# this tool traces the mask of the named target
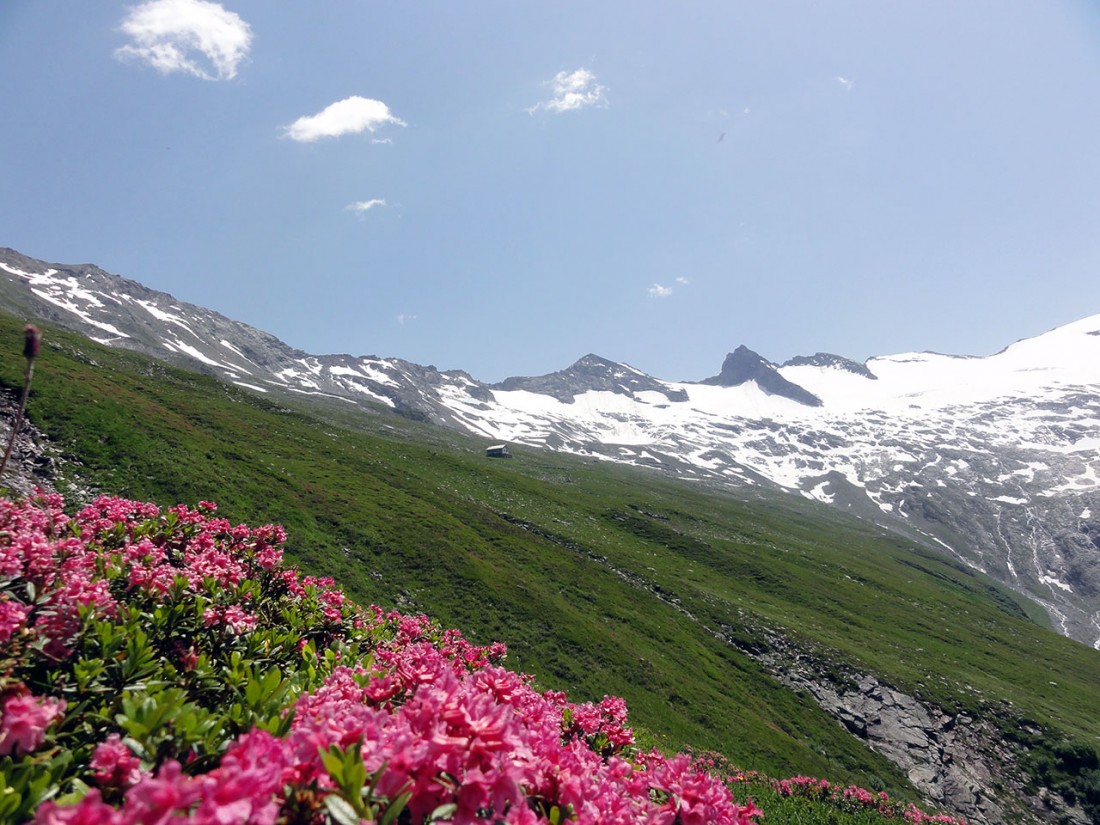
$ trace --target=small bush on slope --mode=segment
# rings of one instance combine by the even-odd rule
[[[69,519],[58,496],[40,495],[35,502],[0,502],[0,820],[113,825],[148,823],[563,822],[748,823],[757,812],[751,803],[737,804],[727,788],[687,757],[635,752],[622,700],[607,697],[598,704],[570,704],[561,693],[539,693],[528,678],[499,667],[503,646],[476,647],[425,618],[356,607],[329,580],[306,577],[281,565],[282,528],[233,526],[205,503],[161,512],[155,505],[104,497]]]
[[[945,814],[929,814],[911,803],[892,799],[884,792],[875,792],[853,785],[846,786],[834,785],[826,780],[801,775],[785,779],[776,779],[755,771],[742,771],[719,754],[705,752],[695,756],[695,766],[726,777],[737,797],[764,803],[761,810],[766,813],[766,821],[773,825],[882,825],[882,819],[900,819],[912,825],[967,825],[964,820]]]

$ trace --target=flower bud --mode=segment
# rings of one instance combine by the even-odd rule
[[[23,355],[29,361],[35,359],[39,352],[39,347],[41,334],[35,325],[27,324],[24,329],[24,342]]]

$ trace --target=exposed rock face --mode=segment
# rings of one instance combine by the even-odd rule
[[[1053,822],[1091,825],[1082,810],[1070,806],[1044,788],[1034,797],[1025,793],[1028,777],[1019,764],[1018,755],[991,721],[975,719],[965,713],[951,714],[887,685],[870,674],[845,674],[842,682],[807,655],[798,653],[785,641],[770,633],[773,648],[756,656],[785,685],[805,692],[856,736],[903,770],[931,805],[950,811],[977,825],[1009,825]]]
[[[548,395],[564,403],[573,404],[575,396],[591,391],[604,391],[632,397],[641,392],[659,392],[670,401],[678,402],[687,400],[687,393],[682,390],[673,390],[663,383],[625,365],[617,363],[593,354],[588,354],[577,361],[567,369],[540,377],[512,377],[492,387],[506,391],[521,390]]]
[[[798,356],[790,359],[784,363],[783,367],[805,366],[826,367],[842,370],[873,380],[879,379],[867,366],[835,354],[819,352],[811,356]]]
[[[753,380],[764,392],[787,398],[812,407],[822,406],[821,400],[811,393],[781,376],[775,366],[742,344],[734,352],[727,355],[719,374],[699,383],[727,387],[737,386]]]
[[[998,747],[997,739],[987,723],[979,725],[965,715],[955,716],[935,713],[913,697],[884,685],[867,675],[856,685],[857,689],[841,691],[829,685],[809,681],[802,685],[819,703],[872,748],[903,769],[914,786],[939,806],[959,812],[974,822],[997,823],[1012,821],[991,789],[995,780],[1011,775],[1015,767],[1012,754]],[[798,678],[791,678],[791,685],[798,685]]]
[[[53,492],[58,460],[48,446],[45,436],[24,417],[7,466],[0,480],[0,490],[22,496],[30,495],[34,487]],[[0,457],[7,446],[18,405],[18,399],[0,391]]]

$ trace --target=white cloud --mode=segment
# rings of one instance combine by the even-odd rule
[[[354,212],[360,215],[364,214],[373,208],[379,206],[386,206],[386,201],[383,199],[370,199],[370,200],[355,202],[347,206],[346,209]]]
[[[399,324],[403,325],[410,321],[414,321],[417,319],[417,315],[402,313],[397,315],[397,320]]]
[[[251,28],[238,15],[223,8],[220,4],[203,0],[152,0],[130,9],[121,26],[121,31],[132,39],[132,43],[115,50],[116,57],[143,61],[165,74],[179,71],[209,80],[223,80],[235,77],[238,65],[248,57],[252,36]]]
[[[594,74],[586,69],[581,68],[571,72],[562,71],[555,75],[553,79],[543,84],[551,89],[552,95],[551,99],[539,103],[525,110],[532,114],[541,110],[559,113],[592,107],[604,107],[608,105],[605,87],[597,83]]]
[[[368,131],[373,133],[376,129],[391,123],[400,126],[406,126],[405,122],[393,115],[386,104],[380,101],[357,96],[353,96],[331,104],[320,112],[314,115],[301,117],[285,129],[285,136],[300,142],[311,142],[321,138],[334,137]]]
[[[672,295],[675,290],[675,286],[667,286],[655,282],[648,290],[648,294],[653,298],[666,298]],[[678,276],[673,280],[676,286],[686,286],[690,284],[689,278]]]
[[[851,91],[855,84],[853,80],[846,78],[842,76],[837,76],[833,79],[842,86],[843,86],[846,92],[851,92]]]

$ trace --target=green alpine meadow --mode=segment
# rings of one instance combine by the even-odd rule
[[[888,813],[808,782],[782,788],[780,780],[809,777],[977,822],[1100,822],[1100,653],[1051,631],[1039,606],[931,548],[812,501],[758,487],[719,487],[552,451],[512,446],[511,461],[486,457],[489,442],[378,409],[374,412],[336,400],[257,393],[42,324],[42,338],[26,418],[47,440],[53,484],[73,510],[104,494],[170,506],[212,500],[230,522],[285,527],[285,560],[307,575],[330,578],[356,603],[412,615],[423,613],[478,645],[506,644],[508,669],[532,675],[540,691],[565,691],[573,703],[623,697],[640,748],[709,755],[742,800],[752,797],[767,823],[877,823]],[[22,389],[24,364],[16,347],[25,319],[0,312],[0,384],[5,398],[15,403]]]

